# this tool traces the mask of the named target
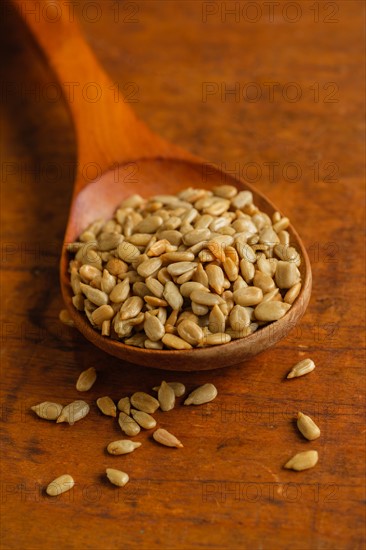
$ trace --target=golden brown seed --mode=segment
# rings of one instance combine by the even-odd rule
[[[159,401],[152,396],[144,392],[136,392],[131,396],[130,400],[133,407],[141,411],[148,413],[154,413],[159,407]]]
[[[112,290],[109,296],[109,297],[112,302],[119,303],[125,301],[130,291],[130,282],[128,277],[127,277],[120,283],[116,284],[116,285]]]
[[[121,487],[125,486],[129,480],[129,478],[128,474],[119,470],[110,468],[106,468],[106,474],[109,481],[114,485]]]
[[[197,323],[189,319],[184,319],[177,325],[178,334],[181,338],[193,346],[197,346],[201,342],[203,338],[203,334],[202,330]]]
[[[126,299],[122,306],[120,310],[119,316],[120,320],[124,320],[134,318],[140,313],[144,305],[144,302],[142,298],[138,296],[132,296]]]
[[[170,410],[174,408],[175,402],[175,393],[172,387],[163,380],[158,391],[158,398],[160,405],[161,410],[165,412]]]
[[[117,253],[120,259],[129,264],[130,264],[135,260],[137,259],[140,254],[140,252],[137,247],[132,244],[125,241],[125,242],[120,243],[117,248]]]
[[[80,374],[76,383],[76,390],[82,392],[90,390],[93,385],[96,381],[97,375],[96,371],[94,367],[91,367],[85,370]]]
[[[306,358],[295,365],[288,374],[287,377],[289,379],[302,376],[307,374],[314,370],[315,368],[315,364],[310,358]]]
[[[84,401],[80,400],[77,400],[67,405],[63,408],[61,413],[59,417],[57,418],[56,423],[67,422],[71,425],[85,417],[89,412],[90,408],[88,404]]]
[[[287,292],[284,297],[284,302],[291,304],[293,304],[300,292],[301,288],[301,282],[298,282],[290,288]]]
[[[150,314],[151,313],[145,312],[144,330],[149,340],[153,342],[157,342],[157,341],[161,340],[165,333],[165,329],[164,326],[159,319],[155,316]]]
[[[158,428],[153,434],[153,436],[154,440],[163,445],[170,447],[182,448],[183,444],[172,434],[166,430],[161,428]]]
[[[97,326],[101,326],[105,320],[109,320],[113,318],[114,314],[114,310],[113,309],[110,305],[103,305],[93,311],[91,315],[93,321]]]
[[[301,452],[291,458],[283,467],[287,469],[292,469],[296,471],[302,471],[313,467],[317,464],[318,460],[318,452],[315,450],[311,450],[307,451]]]
[[[98,306],[100,306],[104,305],[108,303],[108,295],[100,290],[92,287],[81,282],[80,286],[81,290],[86,297],[94,304]]]
[[[117,407],[119,411],[123,412],[128,415],[130,414],[131,407],[130,405],[130,401],[129,397],[124,397],[119,400],[117,404]]]
[[[130,453],[134,451],[134,450],[142,445],[140,442],[135,442],[131,440],[118,440],[112,442],[108,444],[107,449],[108,453],[112,455],[121,455]]]
[[[199,387],[192,391],[184,402],[184,405],[198,405],[210,402],[217,396],[217,390],[215,386],[211,383],[207,383]]]
[[[72,327],[74,326],[74,322],[71,317],[68,311],[69,310],[64,309],[60,311],[59,316],[59,320],[64,324]]]
[[[244,307],[239,305],[235,305],[232,309],[230,313],[229,318],[230,325],[233,330],[238,331],[242,330],[250,325],[250,316],[248,310]]]
[[[131,409],[131,414],[133,418],[142,428],[147,429],[151,429],[155,427],[156,425],[156,420],[149,414],[142,411],[139,411],[135,409]]]
[[[129,436],[133,436],[137,435],[140,431],[140,427],[135,420],[123,412],[120,412],[118,420],[119,425],[121,429],[125,434]]]
[[[218,305],[215,305],[212,309],[209,315],[209,322],[208,327],[211,333],[221,333],[225,332],[226,318],[225,316]]]
[[[297,268],[295,264],[290,262],[279,261],[276,268],[275,279],[277,286],[281,289],[288,289],[294,286],[299,280],[299,273]]]
[[[209,286],[214,289],[217,294],[222,294],[224,287],[224,273],[222,269],[218,266],[214,264],[209,264],[205,270],[207,274]]]
[[[187,350],[192,348],[192,346],[187,342],[174,334],[171,334],[167,333],[163,336],[162,340],[163,344],[170,348],[178,350]]]
[[[212,346],[225,344],[230,342],[231,338],[230,334],[224,333],[215,333],[213,334],[207,334],[204,338],[202,342],[203,347],[204,346]]]
[[[50,496],[57,496],[63,493],[72,489],[75,483],[71,475],[65,474],[54,479],[46,488],[46,493]]]
[[[316,424],[310,417],[306,415],[301,412],[298,412],[297,419],[297,426],[299,430],[305,438],[309,440],[313,440],[317,439],[320,435],[320,429]]]
[[[60,415],[63,408],[61,404],[46,401],[31,407],[31,408],[40,418],[50,420],[56,420]]]
[[[225,302],[221,297],[216,294],[200,290],[195,290],[191,293],[190,297],[191,301],[196,303],[197,304],[205,306],[213,306],[216,304],[226,303]]]
[[[253,287],[240,288],[233,293],[233,297],[234,301],[237,305],[246,306],[253,306],[258,304],[262,301],[263,297],[263,293],[261,289],[253,286]]]
[[[165,285],[163,295],[166,301],[171,307],[174,310],[181,310],[183,303],[183,298],[174,282],[168,281]]]
[[[253,285],[261,289],[263,293],[267,293],[275,289],[275,283],[271,276],[260,271],[256,271],[254,277],[253,281]]]
[[[259,321],[264,321],[269,322],[278,320],[282,318],[292,306],[289,304],[277,301],[266,301],[268,302],[263,302],[256,307],[254,311],[255,318]]]
[[[96,402],[98,407],[103,414],[109,416],[116,417],[117,415],[117,409],[115,404],[111,398],[107,396],[103,396],[105,397],[98,398]]]

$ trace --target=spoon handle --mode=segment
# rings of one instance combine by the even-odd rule
[[[65,2],[57,0],[39,0],[35,2],[24,2],[24,0],[11,0],[29,28],[55,74],[62,89],[72,115],[76,133],[78,152],[78,172],[75,185],[75,194],[88,183],[82,175],[86,167],[91,166],[99,175],[115,165],[134,161],[140,158],[170,158],[193,159],[190,154],[167,142],[149,130],[147,126],[138,119],[121,94],[117,94],[116,87],[97,61],[93,53],[85,41],[73,11],[68,9]]]

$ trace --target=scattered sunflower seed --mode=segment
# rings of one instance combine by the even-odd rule
[[[136,392],[131,396],[130,401],[134,408],[147,413],[153,413],[160,407],[159,401],[152,396],[144,392]]]
[[[31,408],[40,418],[48,420],[56,420],[60,415],[62,411],[63,407],[61,404],[46,401],[31,407]]]
[[[76,383],[76,387],[77,391],[82,392],[84,392],[90,390],[93,385],[96,381],[97,375],[96,371],[94,367],[90,367],[82,372],[79,376],[79,377]]]
[[[89,412],[90,408],[88,404],[84,401],[80,400],[77,400],[69,404],[64,407],[63,408],[59,417],[57,418],[56,423],[68,422],[70,426],[71,425],[85,417]]]
[[[130,405],[130,399],[129,397],[125,397],[123,398],[122,398],[118,401],[117,406],[118,410],[125,413],[125,414],[129,415],[130,413],[131,406]]]
[[[140,427],[135,420],[123,412],[120,412],[118,420],[119,425],[122,431],[127,435],[132,437],[133,436],[137,435],[140,431]]]
[[[133,418],[142,428],[147,429],[151,429],[155,427],[156,425],[156,421],[152,416],[145,412],[136,410],[137,409],[131,409],[131,415]]]
[[[55,479],[48,485],[46,489],[46,493],[50,496],[57,496],[63,493],[72,489],[75,483],[73,477],[67,474],[65,474],[60,476]]]
[[[207,383],[199,387],[192,391],[184,402],[184,405],[198,405],[210,402],[217,396],[217,390],[215,386],[211,383]]]
[[[290,372],[288,373],[287,378],[289,379],[302,376],[307,374],[314,370],[315,368],[315,363],[309,358],[308,358],[301,361],[294,366],[292,368]]]
[[[176,397],[180,397],[183,396],[186,390],[185,385],[179,382],[168,382],[168,385],[172,388],[174,392]],[[161,386],[156,386],[152,389],[155,391],[158,391],[160,387]]]
[[[116,469],[108,468],[106,470],[106,474],[109,481],[114,485],[121,487],[125,486],[129,480],[129,478],[128,474],[122,471]]]
[[[130,453],[134,451],[134,450],[142,445],[140,442],[136,442],[129,440],[118,440],[112,442],[108,444],[107,449],[108,453],[112,455],[121,455]]]
[[[59,320],[64,324],[72,327],[74,326],[74,322],[71,317],[68,311],[69,310],[64,309],[60,311],[59,316]]]
[[[98,398],[96,402],[99,409],[104,415],[115,417],[117,416],[117,409],[115,404],[112,399],[108,396],[103,396],[105,397]]]
[[[318,460],[318,452],[315,450],[311,450],[307,451],[301,452],[291,458],[283,467],[287,469],[292,469],[296,471],[302,471],[313,467],[317,464]]]
[[[158,391],[158,398],[160,405],[161,410],[165,412],[170,410],[174,408],[175,402],[175,393],[173,388],[163,380]]]
[[[170,447],[182,448],[183,446],[181,442],[172,434],[166,430],[161,428],[158,428],[153,434],[153,436],[154,440],[163,445]]]
[[[320,430],[314,421],[310,417],[306,415],[301,412],[298,412],[297,419],[297,426],[299,430],[305,438],[311,441],[317,439],[320,435]]]

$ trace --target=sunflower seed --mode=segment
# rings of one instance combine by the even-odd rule
[[[138,296],[133,296],[126,299],[122,306],[120,310],[119,317],[120,320],[125,320],[135,318],[141,311],[144,305],[144,302],[142,298]]]
[[[149,414],[145,412],[136,410],[137,409],[131,409],[131,414],[133,418],[142,428],[147,429],[151,429],[155,427],[156,425],[156,420]]]
[[[183,319],[177,327],[178,333],[180,337],[191,345],[196,346],[202,341],[203,337],[203,333],[201,329],[198,324],[189,319]]]
[[[318,452],[315,450],[311,450],[307,451],[301,452],[291,458],[283,467],[287,469],[292,469],[296,471],[302,471],[313,467],[317,464],[318,460]]]
[[[142,445],[140,442],[136,442],[131,440],[118,440],[112,442],[108,444],[107,448],[107,452],[112,455],[121,455],[130,453],[134,451],[134,450]]]
[[[314,370],[315,368],[315,363],[309,358],[308,358],[301,361],[294,366],[292,368],[290,372],[288,373],[287,378],[289,379],[302,376],[307,374]]]
[[[56,420],[60,415],[63,408],[61,404],[46,401],[31,407],[31,408],[40,418],[50,420]]]
[[[154,413],[159,407],[159,401],[152,396],[144,392],[136,392],[131,396],[130,401],[134,408],[147,413]]]
[[[158,428],[153,434],[153,436],[154,440],[161,444],[165,446],[171,447],[182,448],[183,444],[172,434],[166,430],[161,428]]]
[[[184,402],[184,405],[198,405],[210,402],[217,396],[217,390],[215,386],[211,383],[207,383],[193,390]]]
[[[80,374],[76,383],[76,387],[77,391],[82,392],[90,390],[96,381],[97,375],[96,371],[94,367],[91,367],[85,370]]]
[[[150,314],[151,313],[145,312],[144,330],[149,340],[156,342],[162,339],[165,333],[165,329],[163,324],[161,322],[157,317]]]
[[[69,313],[68,310],[64,309],[60,311],[59,316],[59,320],[64,324],[72,327],[74,326],[74,322]]]
[[[168,384],[173,390],[176,397],[180,397],[184,394],[186,390],[184,384],[183,384],[179,382],[168,382]],[[158,391],[160,387],[161,386],[156,386],[152,389],[155,391]]]
[[[162,381],[158,391],[158,398],[160,405],[161,410],[166,412],[174,408],[175,402],[175,393],[173,388],[164,381]]]
[[[108,468],[106,470],[106,474],[109,481],[114,485],[121,487],[125,486],[128,482],[129,478],[128,474],[122,471],[116,469]]]
[[[301,282],[298,282],[290,288],[287,292],[284,297],[284,302],[291,304],[293,304],[300,292],[301,288]]]
[[[275,321],[281,319],[287,312],[292,306],[289,304],[277,301],[266,301],[268,302],[263,302],[256,307],[254,311],[254,315],[258,321],[268,321],[266,322]]]
[[[107,396],[103,396],[105,397],[98,398],[96,402],[99,409],[104,415],[109,416],[116,417],[117,415],[117,409],[115,404],[111,398]]]
[[[175,349],[178,350],[188,350],[192,348],[192,346],[187,342],[181,338],[173,334],[166,333],[163,337],[162,340],[163,344],[164,344],[169,348]]]
[[[234,301],[237,305],[246,306],[254,306],[258,304],[262,301],[263,297],[263,293],[261,289],[254,286],[252,287],[240,288],[233,293],[233,297]]]
[[[125,434],[129,436],[133,436],[137,435],[140,431],[140,427],[135,420],[123,412],[120,412],[119,415],[118,422],[121,429]]]
[[[57,496],[72,489],[75,483],[73,477],[67,474],[65,474],[60,476],[55,479],[48,485],[46,489],[46,493],[50,496]]]
[[[183,298],[174,282],[168,281],[165,285],[163,295],[166,301],[171,307],[174,310],[181,310],[183,303]]]
[[[80,400],[77,400],[69,404],[64,407],[63,408],[59,417],[57,418],[56,423],[67,422],[71,425],[85,417],[89,412],[90,408],[88,404],[84,401]]]
[[[320,435],[320,429],[316,424],[310,417],[306,415],[301,412],[298,412],[297,419],[297,426],[299,430],[305,438],[309,440],[313,440],[317,439]]]
[[[288,289],[294,286],[299,280],[299,273],[297,268],[295,264],[290,262],[279,261],[277,265],[275,276],[275,280],[277,285],[280,289]]]
[[[128,415],[130,414],[131,407],[130,404],[130,398],[128,397],[124,397],[119,400],[117,404],[117,407],[119,411],[123,412]]]

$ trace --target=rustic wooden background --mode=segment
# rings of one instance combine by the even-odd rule
[[[62,306],[58,283],[58,261],[72,188],[75,159],[74,137],[68,113],[53,84],[54,80],[20,21],[4,1],[1,7],[1,170],[3,227],[1,240],[2,268],[2,480],[2,549],[111,548],[349,549],[364,549],[364,425],[363,250],[361,238],[363,210],[363,150],[364,74],[362,70],[364,5],[358,1],[314,2],[306,1],[269,3],[136,0],[123,2],[80,2],[77,11],[90,44],[113,79],[120,90],[126,93],[133,108],[154,130],[170,140],[230,170],[237,170],[289,214],[305,241],[312,262],[314,285],[310,306],[300,325],[275,348],[238,367],[208,372],[175,375],[125,364],[94,349],[76,332],[59,324],[58,313]],[[79,371],[95,366],[100,377],[85,399],[92,404],[98,396],[107,394],[117,399],[138,389],[147,391],[164,378],[182,381],[190,389],[208,380],[216,384],[220,395],[211,405],[157,414],[160,425],[172,430],[184,444],[184,450],[159,448],[146,432],[137,437],[144,445],[129,457],[108,457],[104,450],[107,443],[121,435],[115,423],[100,415],[93,404],[89,417],[72,427],[39,421],[28,409],[44,399],[65,403],[80,397],[74,387]],[[320,459],[316,468],[299,474],[281,467],[295,451],[318,448]],[[301,439],[292,420],[299,409],[313,416],[323,433],[313,444]],[[68,472],[77,480],[74,490],[52,500],[45,495],[44,487],[56,476]],[[294,363],[311,355],[318,368],[305,378],[286,382],[285,375]],[[103,478],[107,465],[128,471],[131,481],[123,490],[112,487]],[[226,12],[235,3],[236,15]]]

